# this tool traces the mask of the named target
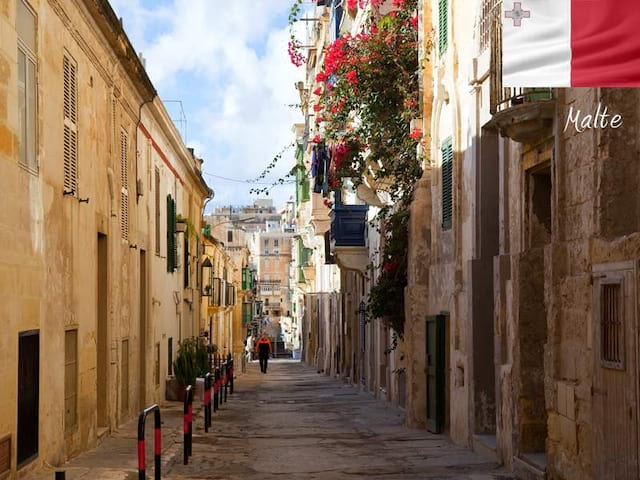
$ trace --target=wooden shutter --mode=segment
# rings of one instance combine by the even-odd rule
[[[78,196],[78,144],[77,137],[78,133],[77,128],[77,65],[74,60],[64,54],[63,63],[63,117],[64,115],[63,129],[64,190],[74,196]]]
[[[125,130],[121,128],[120,135],[120,159],[121,181],[121,195],[120,216],[121,236],[123,240],[128,240],[129,234],[128,183],[128,136]]]
[[[167,195],[167,272],[174,272],[177,266],[177,253],[176,230],[176,219],[175,200],[172,199],[171,195]]]
[[[453,188],[453,180],[452,176],[453,172],[453,157],[452,142],[451,138],[444,141],[441,148],[442,162],[441,168],[442,182],[442,228],[445,230],[451,229],[452,225],[452,210]]]
[[[155,232],[155,250],[156,254],[160,255],[160,220],[161,216],[160,211],[160,173],[158,168],[155,168]]]
[[[447,49],[448,43],[448,0],[439,0],[439,5],[438,9],[439,19],[438,44],[439,55],[443,55]]]
[[[426,356],[427,394],[427,430],[433,433],[441,433],[444,427],[445,413],[445,358],[446,341],[445,332],[445,315],[427,316],[426,327]]]

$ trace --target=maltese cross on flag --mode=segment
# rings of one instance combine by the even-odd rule
[[[502,53],[503,85],[509,87],[640,87],[640,0],[504,0],[502,7]]]

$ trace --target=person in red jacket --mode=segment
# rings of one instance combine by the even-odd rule
[[[261,336],[256,343],[256,347],[255,348],[258,355],[260,366],[261,372],[267,374],[267,369],[268,359],[272,352],[272,346],[271,342],[264,332],[261,332]]]

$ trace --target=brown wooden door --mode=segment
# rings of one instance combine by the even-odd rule
[[[17,464],[20,466],[35,458],[38,454],[39,428],[39,330],[19,333],[18,382],[18,420],[17,443]]]
[[[593,406],[594,449],[593,453],[594,479],[603,480],[637,480],[639,475],[638,454],[638,385],[636,307],[636,272],[631,264],[602,266],[594,275],[594,339],[595,367],[592,390]]]

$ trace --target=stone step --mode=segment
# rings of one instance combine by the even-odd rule
[[[513,457],[513,462],[514,472],[519,480],[546,480],[546,455],[542,453],[538,454],[522,454],[521,457]]]

